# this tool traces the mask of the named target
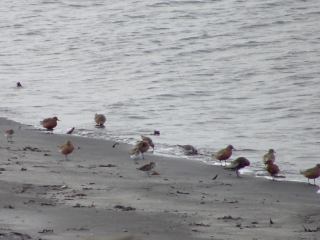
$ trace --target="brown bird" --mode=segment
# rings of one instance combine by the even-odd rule
[[[268,153],[263,156],[262,161],[265,165],[266,165],[268,161],[276,162],[275,161],[275,157],[274,153],[275,153],[274,149],[269,149]]]
[[[232,170],[236,171],[237,175],[237,177],[240,177],[238,171],[243,168],[247,166],[250,166],[250,161],[247,159],[243,157],[240,157],[238,158],[230,163],[231,164],[224,168],[228,170]]]
[[[97,114],[96,112],[95,117],[95,119],[94,117],[96,123],[97,123],[98,126],[103,127],[105,122],[106,122],[106,117],[102,114]]]
[[[144,155],[142,154],[148,150],[150,146],[148,141],[144,140],[140,141],[139,141],[132,150],[132,153],[136,151],[137,149],[140,150],[140,151],[142,155],[144,160]]]
[[[52,117],[54,118],[47,118],[42,121],[40,121],[40,124],[45,128],[48,130],[53,130],[53,127],[54,129],[57,125],[57,121],[61,121],[56,117]]]
[[[221,167],[222,165],[221,161],[225,160],[225,166],[226,164],[226,160],[230,158],[232,154],[232,149],[234,149],[232,145],[228,145],[226,148],[221,150],[216,153],[212,154],[212,156],[218,160],[220,160]]]
[[[182,148],[185,153],[185,154],[190,155],[194,155],[198,154],[198,152],[196,148],[191,145],[176,145]]]
[[[150,176],[149,174],[153,172],[155,168],[156,164],[154,162],[150,162],[152,163],[143,166],[139,168],[136,169],[139,170],[146,172],[148,175],[149,176]]]
[[[144,140],[148,141],[149,145],[154,149],[154,144],[151,138],[141,135],[142,140]]]
[[[7,138],[8,143],[9,142],[14,142],[12,140],[12,138],[14,134],[14,130],[12,129],[8,130],[7,129],[4,133]],[[10,141],[9,140],[10,138]]]
[[[60,147],[60,153],[64,154],[66,158],[66,160],[68,160],[67,155],[72,153],[74,149],[74,146],[71,141],[68,141]]]
[[[320,164],[317,164],[315,167],[308,169],[304,171],[300,171],[300,173],[304,175],[307,179],[308,177],[308,182],[310,185],[309,179],[314,179],[314,186],[315,184],[315,179],[319,177],[320,175]]]
[[[266,164],[266,169],[268,172],[273,178],[273,181],[275,176],[275,175],[279,173],[280,171],[279,167],[276,164],[275,165],[271,159],[267,161]]]

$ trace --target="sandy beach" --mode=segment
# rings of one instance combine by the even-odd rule
[[[320,215],[318,186],[308,185],[307,180],[303,182],[291,182],[252,177],[247,175],[237,178],[236,173],[225,170],[221,167],[172,157],[165,157],[152,154],[150,150],[145,154],[145,160],[141,160],[136,165],[129,155],[132,146],[122,143],[113,147],[115,142],[89,138],[47,133],[19,123],[0,118],[1,143],[0,147],[1,167],[0,182],[1,201],[0,212],[1,239],[109,239],[121,235],[133,236],[129,239],[177,240],[200,239],[320,239]],[[68,156],[69,162],[57,149],[68,140],[72,141],[76,149]],[[156,171],[160,174],[150,176],[136,169],[152,161],[157,164]],[[15,132],[12,143],[8,142],[3,132],[12,128]],[[156,148],[156,135],[153,139]]]

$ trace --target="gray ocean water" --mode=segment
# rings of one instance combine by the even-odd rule
[[[152,137],[156,145],[155,154],[184,155],[175,144],[192,144],[203,154],[211,154],[231,144],[238,150],[233,153],[232,159],[242,156],[250,159],[251,165],[246,173],[261,176],[265,175],[261,158],[272,147],[276,152],[276,162],[288,180],[307,181],[298,172],[302,169],[312,167],[319,163],[320,125],[319,121],[320,79],[320,2],[316,0],[303,1],[279,0],[253,1],[218,0],[168,1],[162,0],[84,1],[7,1],[0,1],[0,89],[0,112],[2,117],[39,127],[39,121],[44,118],[56,116],[60,119],[56,133],[66,132],[68,128],[75,127],[77,135],[134,143],[143,135],[147,135],[158,129],[162,135]],[[106,129],[95,129],[94,113],[104,113],[107,118]],[[184,157],[196,161],[205,161],[211,164],[220,164],[205,156]],[[21,82],[22,88],[16,88],[16,82]]]

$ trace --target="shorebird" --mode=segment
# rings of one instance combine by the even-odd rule
[[[40,124],[45,128],[48,130],[53,130],[53,127],[54,129],[57,125],[57,121],[61,121],[56,117],[52,117],[54,118],[47,118],[42,121],[40,121]]]
[[[275,162],[275,157],[274,153],[275,153],[274,149],[269,149],[268,153],[263,156],[262,161],[265,165],[270,161]]]
[[[240,157],[238,158],[230,163],[231,164],[224,168],[228,170],[232,170],[236,171],[237,175],[237,177],[240,177],[238,171],[243,168],[247,166],[250,166],[250,161],[247,159],[243,157]]]
[[[20,82],[17,82],[17,87],[22,87],[22,86]]]
[[[12,138],[14,134],[14,130],[12,129],[8,130],[7,129],[4,133],[7,138],[8,143],[10,138],[10,142],[14,142],[12,140]]]
[[[275,165],[271,159],[269,160],[265,163],[266,165],[266,169],[268,172],[273,178],[273,181],[275,176],[275,175],[279,173],[280,171],[279,167],[276,164]],[[270,150],[272,150],[271,148]]]
[[[232,154],[232,149],[234,149],[232,145],[228,145],[226,148],[221,150],[216,153],[212,154],[212,156],[218,160],[220,160],[221,167],[222,165],[221,161],[225,160],[225,166],[226,164],[226,160],[230,158]]]
[[[149,177],[151,172],[152,173],[154,171],[156,164],[154,162],[150,162],[152,163],[143,166],[139,168],[136,169],[139,170],[146,172],[148,175]]]
[[[147,151],[148,150],[150,146],[148,141],[144,140],[140,141],[139,141],[132,150],[132,152],[138,149],[141,153],[144,160],[144,157],[143,153]]]
[[[185,153],[185,154],[190,155],[194,155],[198,154],[198,152],[196,148],[191,145],[176,145],[182,148]]]
[[[60,147],[60,153],[64,154],[66,158],[66,160],[68,160],[67,155],[72,153],[74,149],[74,146],[71,141],[68,141]]]
[[[141,160],[143,156],[142,155],[141,151],[138,149],[134,149],[132,152],[130,157],[134,160],[136,164],[138,164],[138,160]]]
[[[151,138],[141,135],[142,140],[148,141],[149,145],[154,149],[154,144]]]
[[[106,117],[102,114],[97,114],[96,112],[95,117],[95,119],[94,117],[96,123],[97,123],[98,126],[103,127],[105,122],[106,122]]]
[[[320,175],[320,164],[316,164],[316,166],[312,168],[308,169],[304,171],[300,171],[300,173],[304,175],[307,179],[308,177],[308,182],[310,185],[309,179],[314,179],[314,186],[315,184],[315,179],[319,177]]]

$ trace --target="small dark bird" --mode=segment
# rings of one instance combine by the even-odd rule
[[[196,148],[191,145],[176,145],[182,148],[185,153],[185,154],[190,155],[194,155],[198,154],[198,152]]]
[[[230,163],[231,164],[226,167],[223,169],[232,170],[236,171],[237,175],[237,177],[240,177],[238,171],[243,168],[247,166],[250,166],[250,161],[247,159],[243,157],[240,157],[238,158]]]
[[[220,160],[221,167],[222,165],[221,161],[225,160],[225,166],[226,164],[226,160],[230,158],[232,154],[232,149],[234,149],[232,145],[228,145],[226,148],[221,150],[216,153],[212,154],[212,156],[218,160]]]
[[[17,87],[22,87],[22,86],[20,82],[17,82]]]
[[[103,127],[105,122],[106,122],[106,117],[102,114],[97,114],[96,112],[95,117],[95,119],[94,117],[96,123],[97,123],[98,126]]]
[[[308,182],[310,185],[309,179],[314,179],[314,186],[315,184],[315,179],[319,177],[320,175],[320,164],[316,164],[316,166],[312,168],[308,169],[304,171],[300,171],[300,173],[304,175],[307,179],[308,177]]]
[[[275,151],[273,149],[269,149],[268,153],[263,156],[262,161],[262,162],[266,165],[268,161],[276,162],[275,161],[275,154],[274,156]]]
[[[54,129],[57,125],[57,121],[61,121],[56,117],[52,117],[54,118],[47,118],[42,121],[40,121],[40,124],[45,128],[48,130],[53,130],[53,127]]]
[[[154,149],[154,144],[151,138],[141,135],[142,140],[144,140],[148,141],[149,145]]]
[[[139,168],[136,169],[139,170],[146,172],[148,175],[149,177],[151,172],[152,173],[154,171],[156,164],[154,162],[150,162],[152,163],[143,166]]]
[[[160,135],[160,131],[154,130],[154,135],[158,135],[159,136]]]
[[[266,162],[266,169],[268,172],[273,178],[274,181],[274,179],[275,175],[279,173],[280,171],[279,167],[275,164],[274,164],[272,160],[270,160]]]
[[[139,141],[132,150],[132,153],[136,151],[137,149],[140,150],[140,151],[142,155],[144,160],[144,155],[142,154],[148,150],[150,146],[148,141],[144,140],[140,141]]]
[[[67,141],[66,143],[61,146],[59,150],[60,152],[61,153],[65,155],[66,159],[67,160],[68,160],[67,155],[72,153],[74,149],[74,146],[71,141]]]
[[[270,217],[270,224],[274,224],[274,223],[271,219]]]

